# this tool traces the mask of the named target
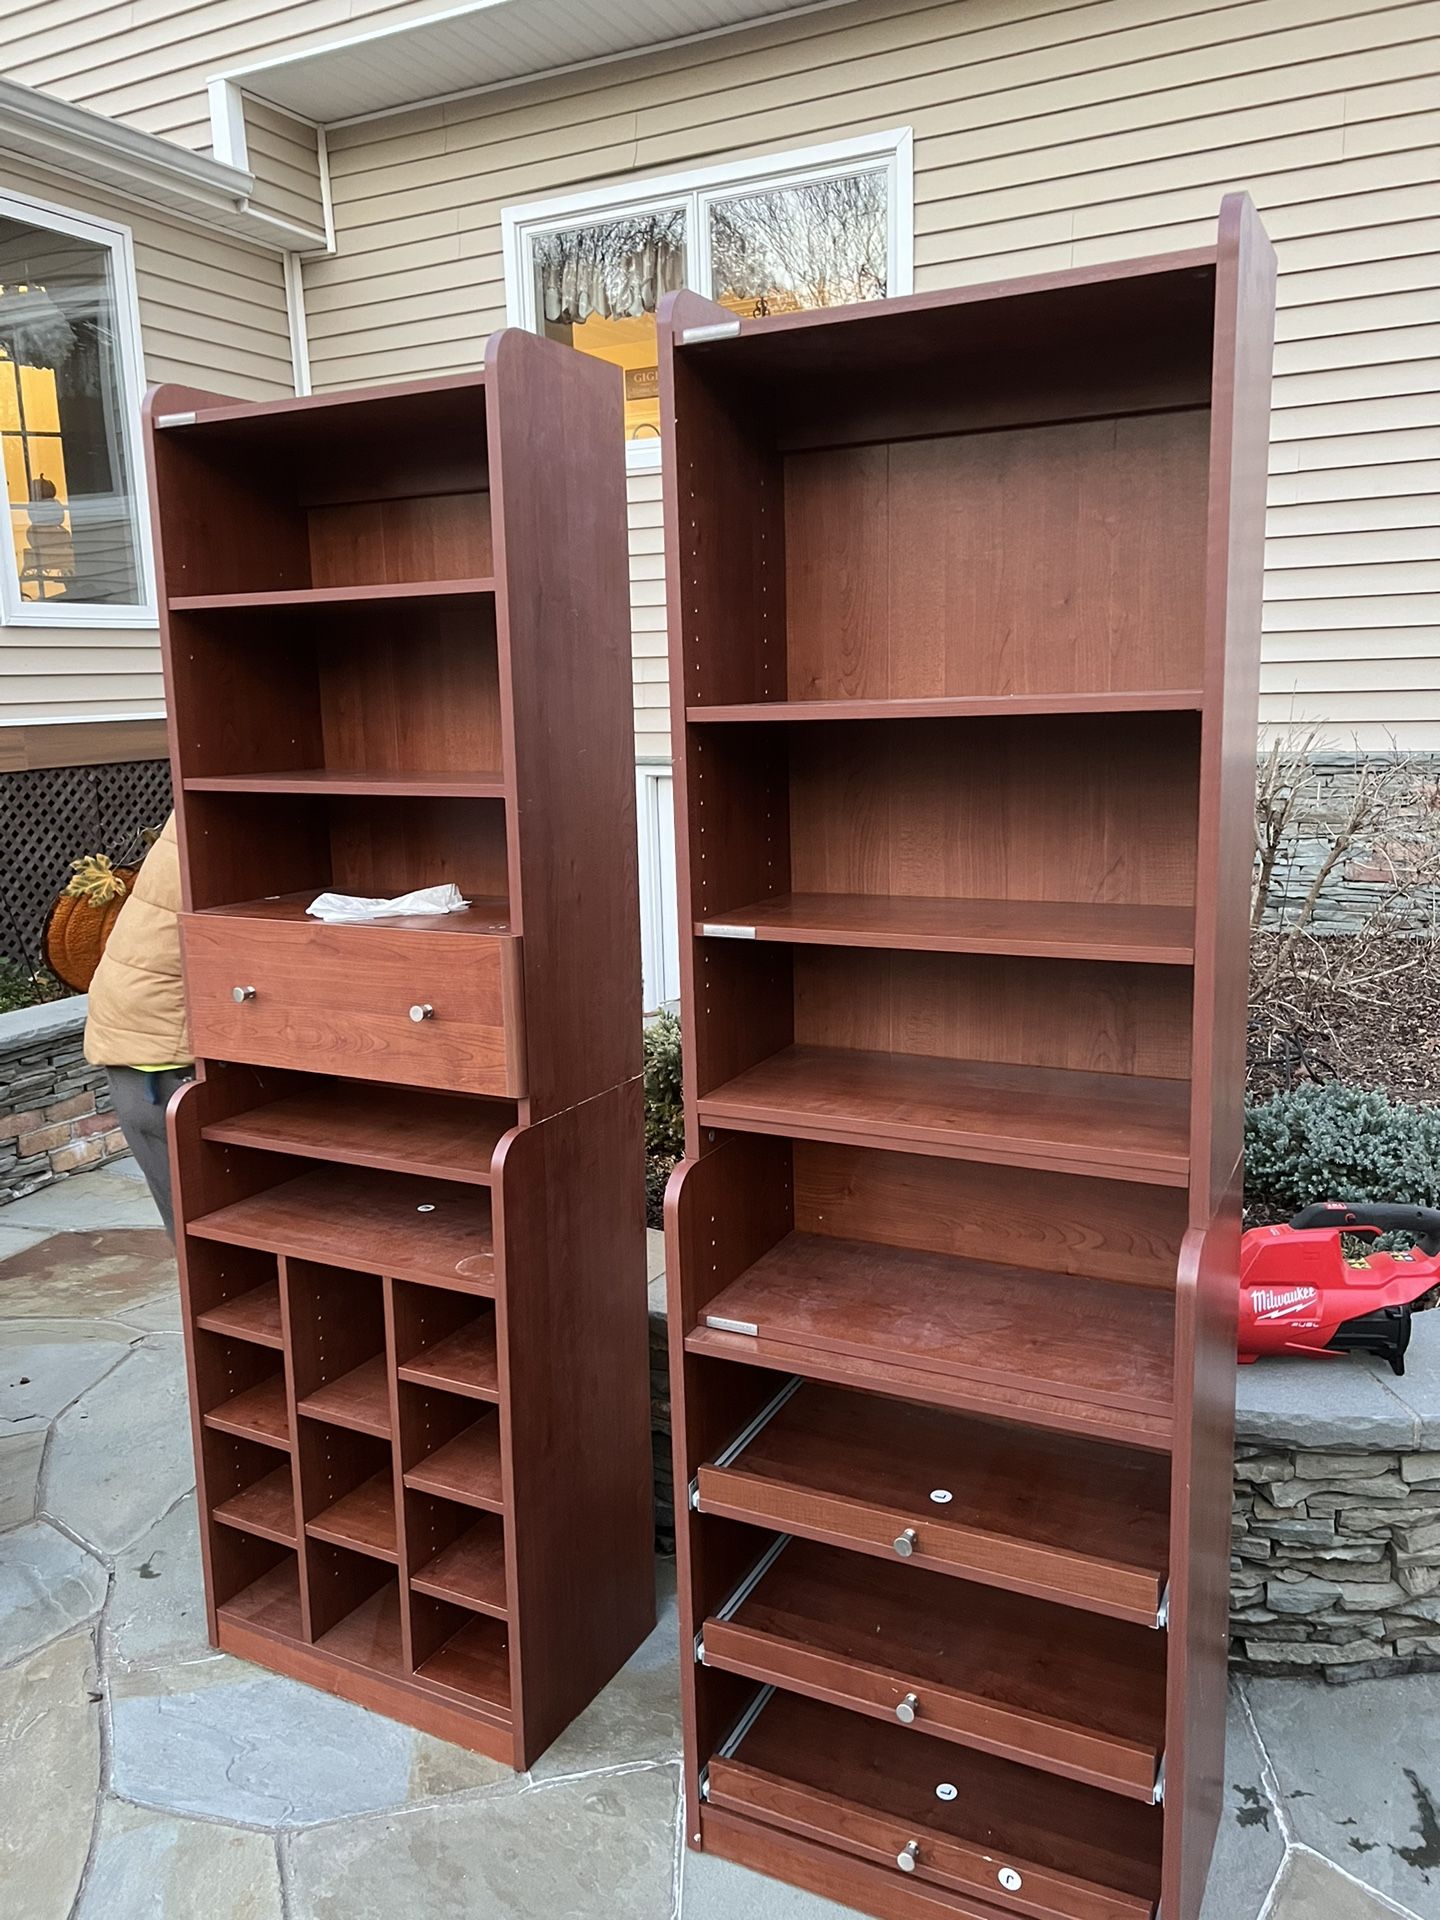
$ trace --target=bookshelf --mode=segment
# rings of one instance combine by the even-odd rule
[[[688,1842],[888,1920],[1197,1920],[1221,1803],[1248,892],[1274,259],[1249,200],[1230,197],[1212,244],[1165,256],[857,307],[742,321],[686,292],[662,308],[661,361],[684,997],[687,1153],[667,1193],[667,1262],[676,1446]]]
[[[171,1108],[178,1233],[211,1638],[218,1646],[525,1769],[614,1674],[653,1623],[635,831],[618,385],[608,369],[524,333],[491,339],[482,371],[452,379],[259,405],[163,386],[146,403],[184,893],[182,940],[198,1077]],[[451,880],[472,904],[452,915],[326,926],[305,913],[319,890],[389,894]]]

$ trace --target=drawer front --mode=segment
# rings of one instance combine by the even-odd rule
[[[184,915],[182,935],[192,1039],[199,1057],[516,1098],[524,1093],[524,1044],[518,937]],[[424,1017],[412,1017],[412,1008],[429,1008]]]
[[[957,1798],[954,1836],[937,1828],[933,1817],[923,1825],[913,1825],[851,1799],[792,1782],[738,1759],[714,1759],[709,1766],[709,1804],[719,1809],[744,1814],[809,1839],[829,1844],[876,1865],[892,1867],[898,1884],[924,1883],[991,1901],[999,1910],[1032,1920],[1151,1920],[1154,1903],[1018,1859],[1011,1860],[963,1837],[966,1808]],[[909,1872],[902,1871],[899,1862],[913,1845]],[[937,1761],[937,1778],[943,1777],[943,1757]]]
[[[739,1467],[704,1467],[698,1471],[699,1509],[805,1537],[906,1559],[912,1565],[961,1574],[979,1581],[1069,1604],[1078,1604],[1153,1626],[1161,1599],[1161,1582],[1154,1574],[1087,1559],[1082,1550],[1066,1551],[988,1533],[923,1514],[881,1509],[866,1502],[772,1480]]]
[[[811,1697],[1047,1770],[1151,1802],[1157,1774],[1157,1753],[1132,1742],[1093,1733],[948,1687],[790,1640],[731,1620],[707,1619],[702,1634],[705,1664],[761,1681],[802,1691]]]

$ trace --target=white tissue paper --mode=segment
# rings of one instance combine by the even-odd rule
[[[421,889],[389,899],[322,893],[310,904],[306,913],[326,922],[363,922],[404,915],[438,915],[466,909],[470,906],[454,884],[444,884]]]

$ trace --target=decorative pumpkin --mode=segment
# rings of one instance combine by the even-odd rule
[[[51,907],[44,931],[45,958],[51,970],[64,984],[77,991],[87,990],[138,869],[134,867],[115,868],[106,854],[96,854],[72,861],[72,876]]]

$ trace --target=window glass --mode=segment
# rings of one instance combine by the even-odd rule
[[[19,596],[24,603],[143,604],[143,591],[134,481],[128,450],[125,389],[117,341],[115,296],[110,249],[93,241],[0,217],[0,436]]]
[[[661,296],[686,284],[686,213],[682,207],[626,215],[584,226],[559,229],[535,236],[532,245],[536,317],[544,334],[617,365],[625,371],[625,436],[633,442],[659,438],[658,364],[655,313]]]
[[[884,298],[888,291],[888,181],[885,172],[872,170],[712,199],[709,203],[709,240],[713,298],[748,318]]]

